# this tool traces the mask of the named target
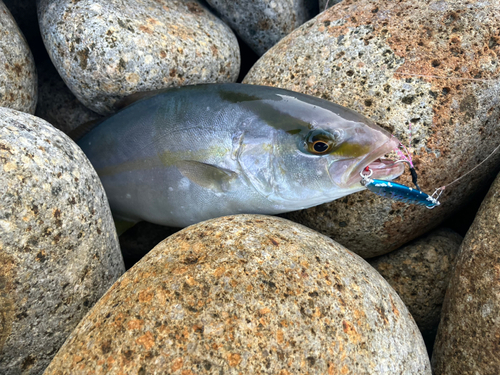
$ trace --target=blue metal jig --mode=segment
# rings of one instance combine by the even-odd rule
[[[372,192],[380,196],[407,203],[426,206],[424,207],[431,209],[441,204],[437,201],[442,192],[442,189],[437,189],[435,193],[431,196],[417,189],[414,189],[407,186],[390,181],[379,180],[369,178],[373,173],[371,169],[366,169],[369,173],[366,175],[360,172],[361,179],[360,183]]]

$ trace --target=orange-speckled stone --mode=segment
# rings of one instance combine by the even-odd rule
[[[414,152],[414,163],[419,176],[419,186],[431,195],[437,187],[449,184],[483,161],[500,142],[500,135],[498,131],[500,86],[500,3],[496,0],[405,0],[397,1],[375,0],[344,0],[294,31],[278,43],[259,60],[244,79],[244,83],[276,86],[324,98],[358,111],[392,132],[407,146],[410,142]],[[366,258],[387,253],[430,230],[459,209],[476,190],[498,170],[500,152],[473,173],[446,189],[441,198],[441,206],[433,210],[394,201],[364,191],[330,203],[285,216],[331,237]],[[411,178],[408,172],[397,181],[412,187]]]
[[[395,292],[379,274],[362,259],[328,238],[298,224],[283,219],[258,215],[244,215],[214,219],[191,226],[167,238],[131,269],[108,291],[72,334],[48,368],[45,374],[286,374],[430,374],[430,365],[420,333],[408,311]]]
[[[481,206],[473,223],[466,235],[460,248],[455,267],[446,294],[432,358],[433,371],[437,375],[453,375],[457,374],[470,375],[495,375],[500,374],[500,218],[500,174],[491,187]]]

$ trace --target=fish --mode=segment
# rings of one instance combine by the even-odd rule
[[[118,112],[100,122],[77,142],[96,170],[106,193],[115,220],[132,224],[141,221],[174,227],[183,227],[213,218],[236,214],[277,214],[312,207],[366,189],[360,184],[359,173],[368,165],[376,179],[392,180],[404,172],[404,167],[383,156],[398,147],[398,141],[385,130],[366,117],[347,108],[323,99],[279,88],[232,83],[197,85],[166,89],[140,95]]]

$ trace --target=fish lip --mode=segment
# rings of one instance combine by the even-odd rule
[[[393,160],[383,158],[384,155],[397,149],[397,141],[391,138],[386,142],[376,149],[369,153],[356,164],[349,176],[346,184],[349,185],[361,181],[360,173],[368,166],[373,172],[371,178],[387,180],[392,180],[404,173],[405,168],[403,163],[397,163]]]

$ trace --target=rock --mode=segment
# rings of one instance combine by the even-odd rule
[[[325,11],[284,38],[256,63],[242,82],[281,87],[325,98],[366,115],[393,133],[406,145],[411,144],[421,189],[431,194],[438,187],[449,184],[475,167],[500,143],[500,135],[497,126],[500,115],[500,82],[497,78],[500,74],[500,22],[500,3],[493,0],[480,3],[461,0],[450,2],[419,0],[391,2],[380,0],[344,0],[341,4]],[[384,254],[427,232],[459,209],[488,178],[487,174],[498,170],[500,153],[497,153],[479,168],[446,189],[441,198],[441,206],[433,210],[397,202],[364,191],[327,204],[288,215],[292,219],[331,237],[366,258]],[[406,173],[397,181],[411,186],[410,174]]]
[[[319,0],[319,11],[322,12],[328,8],[331,7],[336,4],[340,3],[343,0]]]
[[[28,114],[5,108],[0,108],[0,209],[0,311],[0,371],[1,375],[26,374],[41,374],[69,334],[90,308],[124,271],[124,267],[112,218],[104,192],[96,173],[78,146],[62,133],[44,121]]]
[[[317,4],[316,0],[259,0],[250,2],[245,0],[206,0],[221,16],[221,17],[241,38],[247,44],[259,55],[263,54],[281,39],[293,30],[317,14]]]
[[[500,374],[499,340],[500,334],[500,259],[498,252],[500,245],[500,178],[497,176],[478,212],[477,216],[465,237],[458,254],[454,271],[447,290],[432,359],[433,368],[436,375],[455,374]]]
[[[396,291],[408,308],[424,337],[424,338],[434,338],[440,318],[441,309],[445,293],[451,274],[455,258],[462,239],[460,235],[448,229],[438,229],[393,252],[368,261],[388,282]]]
[[[41,36],[39,27],[38,26],[38,22],[36,4],[36,0],[3,0],[4,4],[6,5],[26,39],[30,49],[37,63],[43,59],[48,58]]]
[[[67,134],[80,125],[84,123],[102,118],[102,116],[92,111],[79,102],[66,85],[49,59],[38,65],[39,86],[38,91],[38,102],[35,114]]]
[[[11,14],[3,2],[0,0],[0,107],[6,107],[33,114],[35,110],[37,99],[37,78],[34,60],[26,41]]]
[[[237,79],[240,61],[237,41],[230,28],[194,0],[133,0],[125,2],[118,0],[109,0],[102,4],[89,0],[74,1],[70,0],[40,0],[38,4],[39,23],[45,45],[54,64],[63,79],[77,98],[90,109],[101,114],[111,114],[115,102],[131,93],[199,83],[232,82]]]
[[[116,374],[121,373],[232,374],[369,373],[426,374],[430,374],[429,362],[420,333],[402,301],[382,277],[362,259],[326,237],[300,225],[279,218],[257,215],[243,215],[215,219],[194,225],[172,235],[157,246],[118,281],[103,297],[71,335],[49,366],[45,375],[68,373]]]

